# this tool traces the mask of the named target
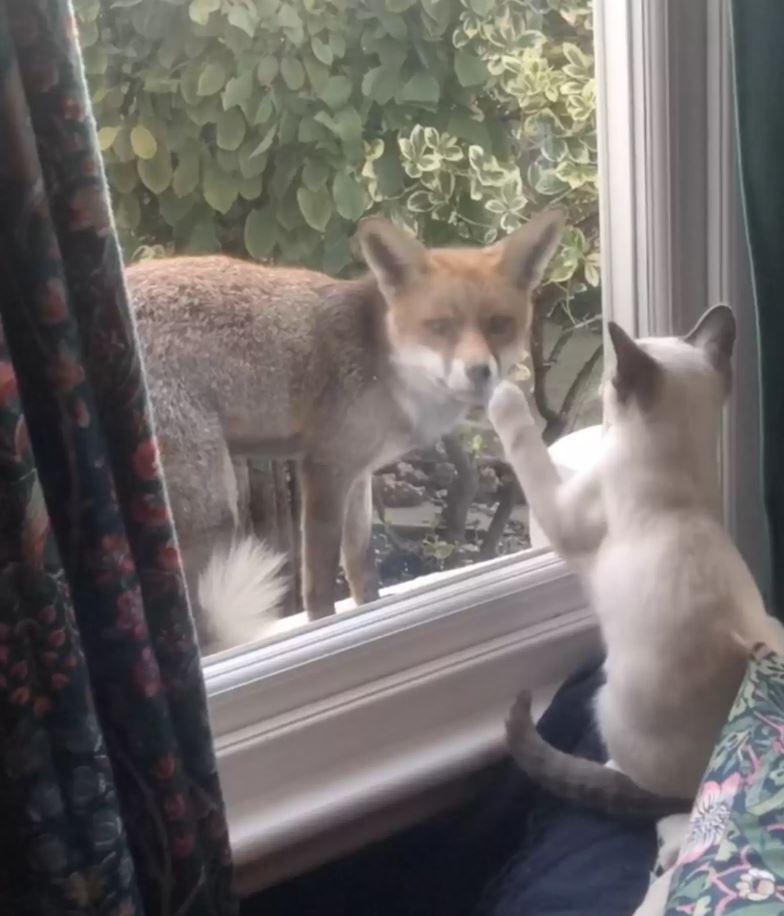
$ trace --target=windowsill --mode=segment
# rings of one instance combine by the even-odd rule
[[[387,604],[395,599],[415,592],[421,589],[440,585],[469,573],[473,567],[460,567],[435,572],[389,586],[380,589],[379,604]],[[283,617],[270,622],[265,640],[271,640],[302,629],[310,623],[306,613],[301,612]],[[335,615],[342,615],[358,609],[354,599],[349,597],[335,602]],[[226,657],[228,653],[236,654],[236,648],[208,657],[208,663],[215,659]],[[362,610],[368,610],[366,605]],[[542,544],[535,547],[547,545]]]
[[[513,698],[523,689],[538,693],[559,682],[598,647],[597,628],[576,579],[550,551],[534,550],[471,567],[439,573],[392,587],[380,603],[358,609],[345,602],[336,616],[324,621],[282,620],[276,638],[209,657],[204,666],[210,711],[241,893],[250,893],[375,838],[431,812],[450,785],[463,782],[504,754],[503,721]],[[560,456],[556,459],[564,474],[571,470]]]
[[[415,785],[410,783],[397,793],[392,785],[387,792],[378,793],[363,813],[350,804],[347,813],[348,820],[335,827],[304,832],[301,838],[264,854],[262,859],[252,858],[239,864],[235,884],[237,893],[244,897],[357,851],[366,846],[469,801],[486,783],[485,766],[494,763],[503,756],[503,747],[497,745],[495,734],[486,751],[475,758],[470,767],[454,766],[460,755],[449,759],[449,745],[442,746],[443,755],[451,765],[439,770],[436,779],[425,779]],[[537,721],[551,701],[562,680],[534,692],[532,702],[534,717]],[[327,803],[334,806],[335,798],[329,797]],[[398,766],[399,773],[405,768]]]

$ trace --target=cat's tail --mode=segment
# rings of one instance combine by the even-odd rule
[[[640,787],[624,774],[596,762],[573,756],[558,750],[546,742],[538,732],[532,718],[530,696],[522,693],[515,702],[509,714],[506,725],[508,748],[517,765],[540,787],[560,798],[580,806],[616,816],[632,819],[659,819],[671,814],[688,812],[692,805],[691,801],[660,796]]]
[[[233,542],[227,547],[215,549],[198,581],[198,597],[217,647],[223,649],[260,639],[267,634],[276,617],[287,590],[286,578],[280,573],[286,557],[273,551],[255,537],[250,536]]]

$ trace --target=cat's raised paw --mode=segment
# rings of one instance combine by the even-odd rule
[[[513,424],[522,422],[526,424],[534,422],[525,394],[513,383],[502,380],[496,388],[490,400],[488,407],[488,416],[494,427],[499,431]]]

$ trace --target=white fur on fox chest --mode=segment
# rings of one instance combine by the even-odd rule
[[[467,406],[447,393],[442,392],[430,385],[416,386],[409,384],[401,384],[395,388],[393,395],[402,415],[402,423],[392,430],[374,464],[375,468],[381,467],[413,449],[432,445],[443,436],[452,431],[467,411]]]

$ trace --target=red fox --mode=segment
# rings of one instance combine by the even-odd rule
[[[143,347],[162,460],[201,643],[222,645],[247,640],[263,615],[279,602],[285,591],[275,573],[281,562],[256,543],[236,543],[248,491],[239,460],[254,455],[297,458],[302,488],[303,601],[311,620],[333,613],[336,578],[340,558],[357,604],[377,598],[378,587],[371,547],[371,472],[415,447],[432,443],[453,428],[471,406],[486,404],[496,384],[521,357],[530,330],[531,296],[559,242],[564,218],[559,210],[545,211],[501,241],[484,248],[428,249],[409,233],[381,218],[368,218],[359,225],[358,240],[369,271],[360,279],[340,280],[304,269],[264,266],[223,256],[180,257],[139,262],[128,269],[127,277]]]

